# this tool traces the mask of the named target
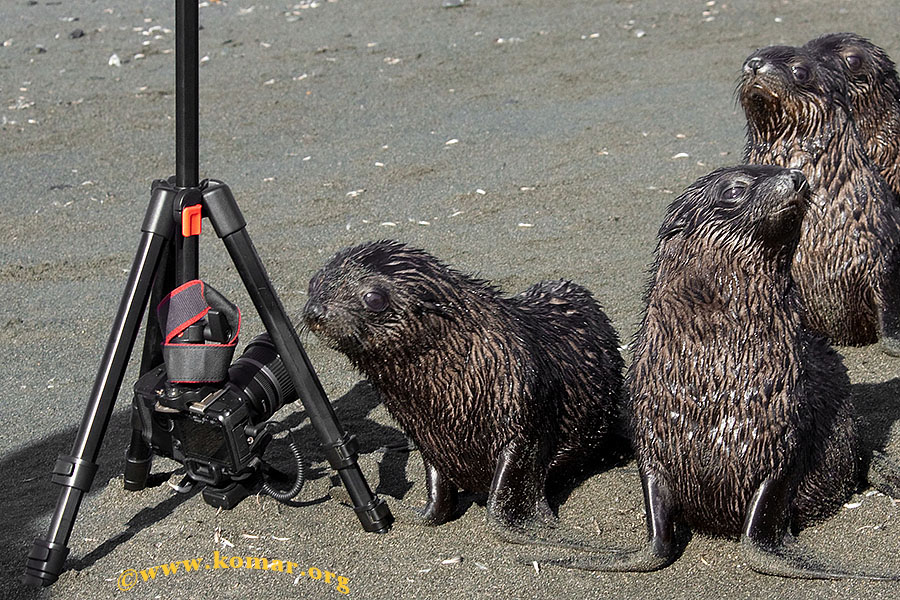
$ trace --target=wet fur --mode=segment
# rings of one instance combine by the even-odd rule
[[[633,434],[641,472],[661,477],[671,491],[676,513],[693,528],[716,535],[738,536],[752,496],[766,477],[789,477],[798,491],[792,505],[792,523],[798,527],[834,512],[857,485],[859,466],[856,429],[849,402],[849,380],[841,360],[824,339],[805,325],[801,301],[790,273],[791,258],[798,241],[804,208],[790,208],[795,194],[781,168],[752,166],[714,171],[687,189],[670,207],[660,231],[645,315],[636,341],[634,359],[627,376]],[[719,197],[721,190],[736,180],[746,182],[748,198],[734,203]],[[789,207],[771,223],[768,219],[783,207]]]
[[[513,490],[503,483],[489,504],[489,517],[495,505],[500,514],[493,515],[506,524],[525,525],[546,514],[545,481],[552,470],[584,468],[622,448],[622,442],[611,430],[622,406],[623,361],[618,351],[619,339],[602,309],[586,289],[567,281],[542,282],[515,296],[505,297],[492,285],[449,268],[426,252],[385,240],[342,250],[312,279],[304,318],[312,331],[349,359],[378,389],[389,412],[420,449],[427,466],[432,465],[452,486],[475,492],[490,492],[501,454],[514,449],[513,467],[525,471]],[[368,311],[359,298],[373,289],[389,297],[389,307],[381,312]]]
[[[630,395],[627,406],[644,495],[647,538],[642,547],[549,558],[525,557],[521,560],[594,571],[645,572],[662,569],[676,561],[683,548],[682,525],[717,536],[739,537],[744,563],[758,572],[785,577],[823,579],[861,578],[898,580],[900,575],[849,571],[823,562],[788,543],[790,531],[833,514],[859,484],[860,466],[857,431],[849,401],[849,379],[840,357],[821,335],[810,331],[791,273],[791,261],[809,203],[808,187],[801,172],[772,166],[747,165],[717,170],[695,182],[670,206],[661,228],[643,320],[635,341],[635,354],[626,379]]]
[[[769,164],[801,169],[811,184],[812,204],[802,227],[792,270],[808,313],[810,325],[839,344],[863,345],[882,339],[896,340],[900,334],[897,246],[900,241],[900,207],[893,200],[889,186],[864,151],[849,114],[847,92],[840,73],[814,59],[808,51],[800,47],[774,46],[758,50],[746,60],[737,93],[747,117],[746,163]],[[765,66],[754,72],[750,66],[754,60]],[[808,75],[804,81],[798,80],[798,68]]]
[[[900,82],[894,63],[884,50],[867,39],[854,33],[832,33],[815,38],[804,45],[818,62],[825,64],[842,75],[847,91],[850,112],[865,150],[890,185],[895,195],[900,196]]]

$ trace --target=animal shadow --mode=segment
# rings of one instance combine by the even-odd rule
[[[885,382],[870,384],[855,384],[851,386],[851,399],[858,418],[861,444],[865,460],[870,460],[873,452],[883,452],[894,461],[900,463],[900,431],[895,425],[900,419],[900,377]]]
[[[397,428],[382,424],[369,417],[372,411],[381,404],[381,398],[373,386],[366,380],[360,380],[345,394],[332,403],[337,420],[345,431],[355,436],[359,444],[359,455],[382,454],[383,458],[379,461],[379,474],[375,494],[383,494],[402,499],[414,484],[405,477],[409,453],[413,448],[407,437]],[[322,445],[312,425],[308,420],[306,411],[301,409],[287,417],[281,424],[294,430],[294,438],[308,462],[322,462],[327,460],[322,449]]]

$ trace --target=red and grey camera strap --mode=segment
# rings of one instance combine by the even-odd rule
[[[193,280],[183,284],[168,294],[160,303],[157,309],[157,317],[164,334],[163,355],[169,381],[177,383],[212,383],[227,379],[228,371],[237,343],[241,317],[239,309],[213,288],[201,280]],[[190,343],[179,341],[187,328],[206,317],[212,309],[223,315],[227,323],[228,341],[216,342]]]

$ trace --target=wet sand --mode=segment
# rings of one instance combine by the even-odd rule
[[[229,183],[276,289],[296,323],[312,273],[340,247],[390,237],[422,247],[462,270],[474,272],[513,294],[542,279],[569,278],[592,289],[627,342],[640,320],[641,297],[660,219],[668,203],[690,182],[714,168],[740,162],[744,121],[732,95],[742,61],[754,48],[775,43],[800,44],[827,31],[848,30],[867,36],[900,60],[900,7],[892,0],[865,2],[590,2],[583,0],[467,0],[461,7],[443,8],[441,0],[210,3],[201,7],[201,175]],[[253,497],[231,511],[216,512],[197,495],[177,495],[165,482],[137,493],[123,491],[121,473],[129,432],[129,407],[139,356],[131,363],[101,451],[99,472],[77,518],[65,573],[46,591],[27,589],[17,582],[33,539],[46,532],[59,490],[48,478],[55,456],[71,449],[137,244],[151,181],[174,173],[174,16],[171,2],[19,1],[0,4],[0,333],[3,397],[0,419],[0,530],[3,536],[1,598],[338,598],[347,589],[351,598],[715,598],[895,598],[899,583],[792,581],[758,575],[745,568],[736,542],[695,535],[676,564],[655,574],[594,574],[520,564],[523,549],[493,540],[484,521],[483,497],[463,496],[469,506],[455,521],[436,528],[421,528],[408,515],[426,499],[419,454],[380,451],[405,440],[369,388],[342,357],[305,335],[306,348],[343,425],[361,440],[360,464],[372,488],[388,502],[398,522],[387,535],[365,534],[335,481],[299,401],[278,414],[297,428],[313,472],[295,508]],[[847,564],[900,572],[900,504],[863,488],[835,517],[800,534],[804,547]],[[595,475],[556,501],[562,525],[612,545],[635,546],[643,540],[643,509],[638,474],[632,463]],[[900,363],[873,348],[838,348],[846,358],[868,445],[900,456]],[[201,247],[201,276],[244,309],[243,342],[263,329],[221,244],[208,228]],[[199,558],[197,571],[141,578],[149,567]],[[282,561],[283,571],[246,569],[246,556]],[[177,483],[176,462],[157,460],[153,472]],[[130,568],[139,579],[129,592],[116,588]]]

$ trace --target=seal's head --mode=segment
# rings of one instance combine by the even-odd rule
[[[877,96],[883,96],[895,99],[900,98],[900,88],[895,65],[885,51],[865,38],[853,33],[830,33],[811,40],[804,46],[817,61],[828,64],[843,74],[848,86],[848,93],[855,112],[863,112],[869,109],[881,108],[878,106],[869,106]]]
[[[895,65],[884,50],[861,36],[851,33],[832,33],[811,40],[804,46],[818,62],[826,65],[839,73],[846,85],[849,105],[857,131],[868,155],[877,166],[896,194],[900,194],[900,82]]]
[[[440,337],[440,331],[461,303],[460,295],[467,286],[476,281],[451,269],[427,253],[395,241],[381,241],[366,243],[340,251],[310,280],[309,297],[303,313],[305,325],[331,347],[345,354],[357,367],[410,348],[432,346]]]
[[[719,257],[729,264],[736,258],[742,261],[752,260],[755,256],[788,259],[793,252],[799,238],[800,225],[809,203],[809,184],[801,171],[766,165],[743,165],[718,169],[699,179],[671,204],[659,232],[660,257],[677,255],[681,261],[689,254],[702,261],[704,251]]]
[[[804,48],[788,46],[769,46],[756,51],[745,60],[737,89],[737,95],[748,121],[749,139],[772,142],[787,136],[804,138],[811,137],[841,108],[847,109],[845,84],[834,70],[819,62]]]

